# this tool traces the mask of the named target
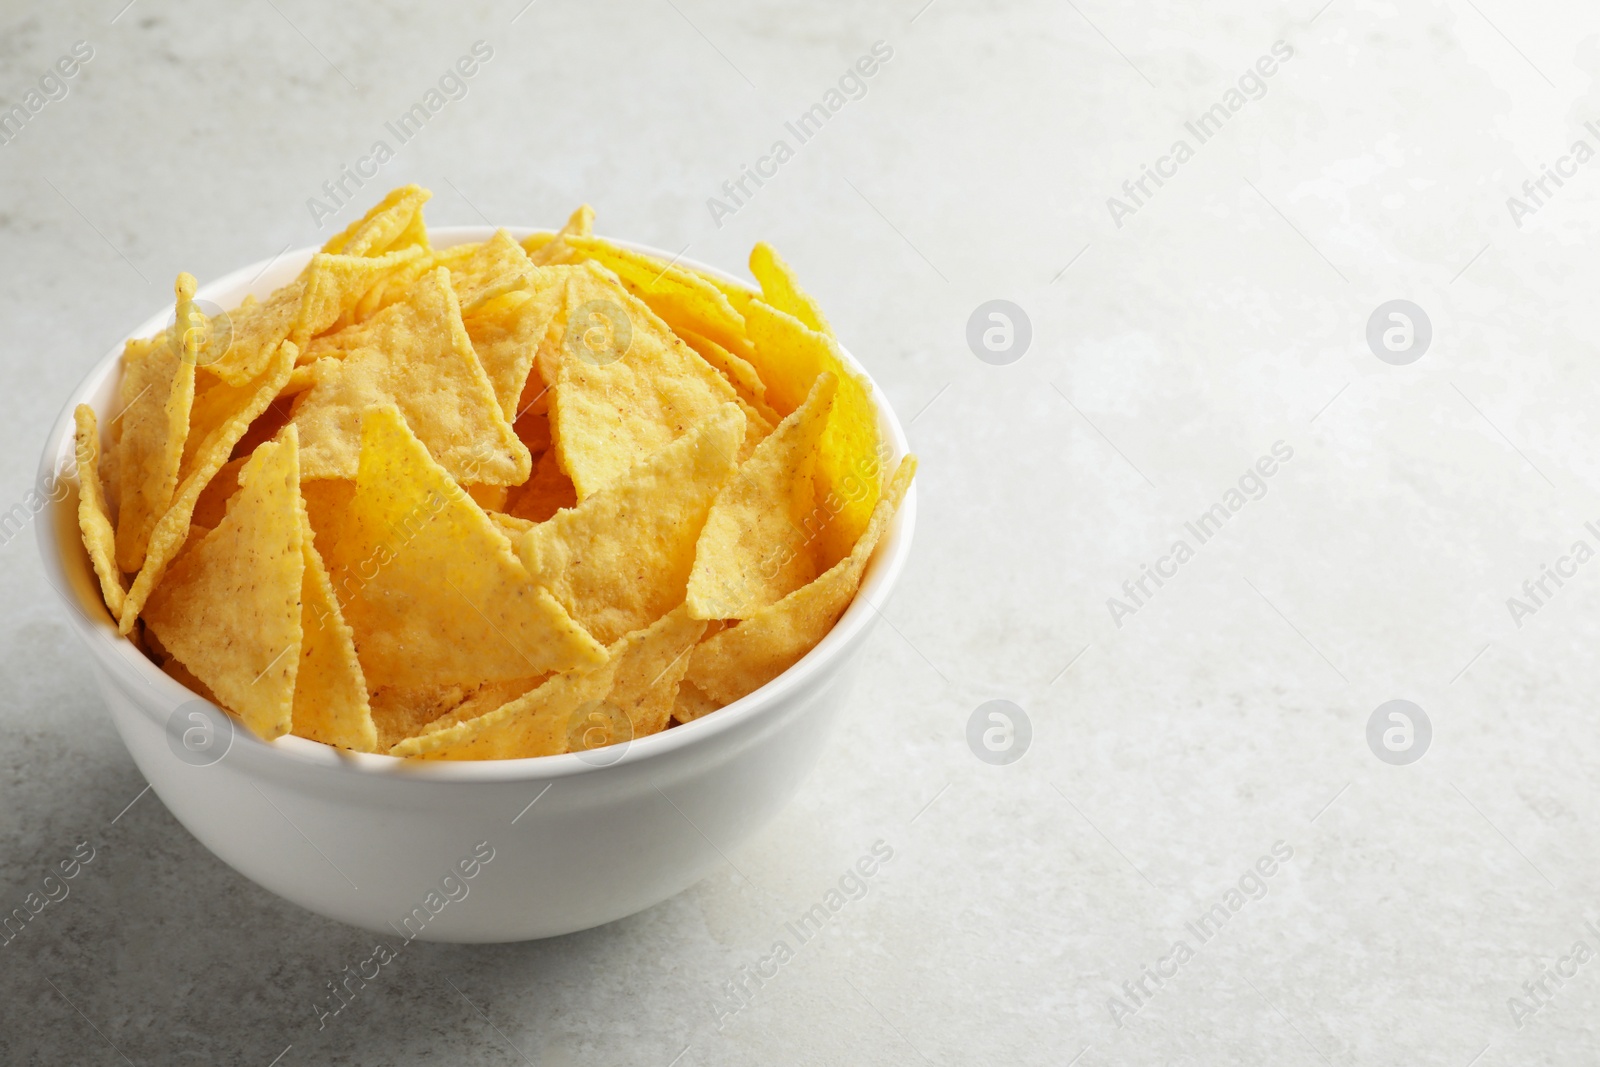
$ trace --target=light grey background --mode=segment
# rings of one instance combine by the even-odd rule
[[[1518,1026],[1508,1002],[1582,940],[1600,954],[1596,714],[1600,562],[1589,562],[1519,627],[1506,603],[1600,519],[1594,251],[1600,160],[1587,164],[1517,226],[1506,201],[1600,120],[1600,16],[1584,5],[1490,0],[1184,3],[906,1],[835,5],[674,1],[409,4],[104,2],[6,7],[0,19],[0,95],[12,104],[78,39],[95,58],[0,154],[0,492],[8,505],[28,491],[45,431],[72,384],[129,328],[166,302],[179,269],[206,279],[330,234],[394,183],[432,187],[430,222],[554,224],[587,199],[600,230],[737,269],[757,238],[782,250],[899,410],[921,459],[918,545],[833,745],[791,809],[708,880],[644,915],[542,944],[414,947],[321,1032],[311,1007],[372,939],[279,902],[208,855],[145,788],[111,728],[26,533],[0,546],[0,910],[15,907],[82,840],[97,858],[0,956],[0,1061],[89,1064],[838,1064],[1594,1064],[1600,967],[1593,957]],[[316,227],[305,202],[376,139],[480,38],[494,58],[336,219]],[[705,204],[880,39],[894,58],[720,229]],[[718,1029],[723,989],[880,838],[894,851],[867,891]],[[1294,455],[1155,596],[1117,626],[1107,603],[1280,440]],[[982,363],[966,347],[967,315],[989,299],[1016,301],[1032,318],[1032,349],[1009,367]],[[1364,340],[1370,312],[1392,299],[1413,300],[1432,319],[1431,349],[1407,367],[1380,362]],[[1015,700],[1033,723],[1025,758],[993,767],[967,749],[967,718],[988,699]],[[1388,699],[1414,700],[1433,723],[1425,758],[1394,767],[1367,748],[1367,718]],[[1281,39],[1294,56],[1203,146],[1185,128]],[[1186,930],[1280,840],[1294,854],[1207,944]],[[1106,202],[1182,137],[1196,153],[1118,228]],[[1120,1026],[1109,1001],[1183,939],[1195,954]]]

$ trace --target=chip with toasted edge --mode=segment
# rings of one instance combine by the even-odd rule
[[[585,204],[574,210],[562,228],[553,234],[535,234],[524,240],[523,247],[535,265],[544,265],[569,262],[572,252],[565,239],[569,237],[586,237],[591,235],[594,212],[590,205]]]
[[[541,523],[549,519],[562,509],[575,507],[577,498],[570,478],[560,468],[555,450],[551,449],[541,455],[528,482],[512,491],[508,498],[507,512],[518,519]]]
[[[393,189],[378,204],[323,246],[322,252],[355,256],[377,256],[406,247],[419,246],[426,252],[428,247],[425,229],[422,224],[422,206],[431,196],[431,192],[412,184]]]
[[[119,633],[129,634],[144,605],[187,538],[194,509],[203,490],[228,459],[234,446],[242,437],[251,423],[266,409],[290,375],[297,352],[292,343],[284,342],[264,373],[251,387],[237,388],[219,382],[207,390],[227,389],[228,406],[218,402],[215,406],[220,418],[205,432],[191,462],[186,465],[173,500],[152,531],[146,558],[126,596],[119,622]]]
[[[298,506],[302,525],[303,579],[301,602],[303,636],[299,655],[300,661],[293,695],[292,733],[315,741],[360,752],[375,752],[378,740],[369,705],[367,689],[355,649],[353,632],[343,619],[326,570],[313,541],[313,531],[302,499]]]
[[[633,738],[644,737],[664,730],[671,718],[679,685],[688,668],[690,655],[707,628],[707,621],[692,618],[684,605],[680,605],[645,630],[631,644],[624,638],[623,647],[614,657],[613,681],[605,702],[627,714]],[[616,741],[630,739],[619,736]]]
[[[370,693],[370,708],[377,735],[377,751],[387,752],[404,739],[426,732],[429,726],[463,703],[473,691],[473,686],[456,684],[433,686],[383,686]]]
[[[790,314],[810,329],[830,337],[834,334],[817,302],[800,287],[792,270],[771,246],[759,241],[752,249],[749,259],[751,273],[761,285],[763,301],[772,307]]]
[[[479,314],[464,317],[464,325],[470,341],[508,421],[516,421],[520,413],[518,402],[528,382],[535,357],[550,325],[565,299],[564,278],[570,267],[529,268],[524,280],[525,289],[481,308]]]
[[[695,558],[695,544],[716,494],[733,471],[736,450],[743,434],[744,415],[730,402],[676,440],[656,451],[614,482],[530,530],[514,544],[532,579],[549,590],[568,612],[600,642],[608,644],[627,633],[645,627],[682,602]]]
[[[664,263],[651,256],[626,249],[599,238],[572,236],[565,241],[578,256],[595,261],[617,275],[623,286],[647,305],[676,332],[681,333],[686,329],[709,338],[728,350],[743,354],[749,348],[742,317],[721,291],[700,275],[674,263]]]
[[[881,493],[885,448],[869,383],[848,366],[836,342],[759,300],[751,300],[747,313],[747,328],[756,346],[755,364],[768,386],[767,398],[775,409],[786,414],[800,406],[820,371],[830,371],[840,378],[834,404],[822,442],[816,470],[818,512],[812,525],[818,526],[819,567],[825,570],[848,554],[863,532]]]
[[[871,517],[868,528],[848,555],[818,578],[734,626],[720,632],[694,649],[686,677],[701,693],[725,706],[770,682],[811,650],[831,629],[854,598],[863,573],[880,538],[899,507],[917,466],[914,455],[902,459]]]
[[[445,267],[417,282],[408,301],[391,306],[362,326],[370,340],[338,360],[321,360],[314,364],[315,385],[296,399],[291,420],[302,429],[304,478],[355,478],[361,455],[363,414],[380,406],[397,405],[433,457],[459,482],[504,485],[522,484],[531,474],[531,457],[504,415],[466,334]]]
[[[708,697],[689,681],[685,679],[680,681],[672,712],[672,718],[679,723],[690,722],[720,708],[722,705]]]
[[[604,662],[604,648],[574,622],[548,591],[532,582],[507,540],[412,432],[393,405],[370,410],[361,420],[362,444],[354,494],[324,555],[347,621],[355,633],[360,662],[369,685],[428,685],[498,681]]]
[[[95,412],[86,403],[75,407],[75,462],[79,477],[78,521],[83,541],[99,581],[105,603],[114,619],[120,614],[125,592],[115,558],[115,536],[108,512],[99,472],[99,432]]]
[[[135,572],[143,565],[153,529],[171,503],[179,479],[180,465],[191,424],[191,409],[195,396],[195,368],[199,331],[185,330],[180,334],[184,347],[180,350],[169,343],[153,346],[142,359],[125,364],[119,395],[121,431],[115,446],[119,488],[119,508],[116,536],[117,564],[122,571]],[[189,321],[196,281],[190,274],[179,274],[176,285],[178,321]]]
[[[606,664],[554,676],[523,695],[487,713],[412,737],[390,751],[395,756],[470,760],[520,758],[559,754],[575,748],[593,748],[664,728],[680,676],[705,623],[689,619],[681,607],[649,626],[625,635],[609,646]]]
[[[813,580],[818,574],[812,531],[804,525],[813,513],[815,492],[812,477],[819,443],[827,423],[838,379],[827,371],[820,373],[808,399],[764,440],[719,491],[699,535],[687,591],[689,613],[699,619],[744,619]]]
[[[553,383],[551,404],[554,447],[580,501],[624,474],[628,469],[737,396],[731,385],[696,353],[674,336],[665,324],[599,266],[587,262],[569,275],[564,307],[553,320],[539,354],[542,379]]]
[[[295,429],[291,426],[275,441],[260,446],[240,473],[241,488],[232,500],[222,523],[179,556],[151,597],[144,614],[146,623],[167,649],[257,735],[269,741],[290,730],[303,633],[301,599],[305,565]]]

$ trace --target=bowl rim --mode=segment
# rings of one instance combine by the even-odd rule
[[[379,753],[355,753],[290,734],[269,742],[236,725],[232,745],[245,745],[263,760],[291,767],[438,783],[539,781],[613,771],[670,756],[738,728],[784,702],[784,698],[829,671],[861,639],[892,592],[909,556],[916,515],[916,485],[913,479],[895,517],[877,545],[854,599],[830,631],[795,664],[755,691],[703,717],[622,744],[618,757],[601,763],[577,753],[484,761],[416,760]],[[80,547],[74,492],[51,498],[34,521],[36,540],[49,581],[95,661],[124,680],[149,686],[173,709],[202,698],[172,678],[121,635],[107,612],[91,616],[71,592],[58,529],[66,521]],[[171,308],[163,308],[117,341],[74,387],[48,434],[39,467],[37,485],[50,485],[60,479],[63,455],[71,453],[76,405],[89,402],[117,369],[126,340],[148,336],[163,326]],[[231,306],[249,292],[260,298],[295,277],[321,246],[313,245],[285,251],[227,273],[197,288],[196,299],[215,301],[220,292]],[[905,432],[881,388],[851,352],[839,344],[848,366],[868,381],[879,423],[896,463],[910,451]],[[435,250],[486,239],[503,228],[519,241],[532,234],[553,232],[542,227],[473,225],[429,227],[429,240]],[[617,246],[690,267],[757,294],[748,282],[717,267],[633,241],[604,238]],[[141,712],[155,722],[158,714],[147,701],[136,700]],[[71,503],[73,515],[60,514]]]

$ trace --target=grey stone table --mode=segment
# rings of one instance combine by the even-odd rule
[[[758,238],[782,249],[900,411],[923,463],[917,548],[832,745],[795,804],[705,882],[631,920],[543,943],[413,947],[395,972],[318,1028],[326,984],[371,951],[367,935],[307,915],[235,875],[190,838],[150,793],[113,732],[15,511],[0,547],[0,909],[16,908],[60,862],[89,856],[61,898],[0,949],[0,1060],[8,1064],[1083,1064],[1591,1064],[1600,1058],[1600,866],[1597,845],[1600,450],[1595,239],[1600,198],[1600,16],[1591,5],[1345,0],[1209,5],[896,0],[857,5],[652,0],[605,6],[550,0],[424,5],[99,0],[2,10],[0,95],[27,115],[0,129],[0,494],[24,501],[45,431],[70,387],[129,327],[164,303],[179,269],[206,278],[329,235],[389,186],[413,180],[434,189],[431,222],[552,224],[587,199],[601,230],[737,268]],[[761,961],[874,845],[890,857],[781,968]],[[449,76],[481,41],[472,78]]]

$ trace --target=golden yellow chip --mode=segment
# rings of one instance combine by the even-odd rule
[[[744,619],[811,581],[818,573],[814,540],[821,527],[807,528],[816,522],[813,474],[818,447],[828,420],[838,379],[827,371],[820,373],[808,399],[764,440],[719,491],[700,534],[687,589],[688,610],[694,617],[704,619]]]
[[[204,422],[191,420],[190,444],[195,446],[180,468],[181,478],[173,499],[152,530],[145,559],[127,595],[119,619],[119,631],[126,636],[173,558],[184,545],[199,496],[228,459],[232,450],[255,419],[267,408],[289,377],[298,350],[290,343],[283,342],[264,374],[248,387],[236,388],[218,381],[207,390],[208,403]]]
[[[810,329],[832,338],[833,332],[819,306],[811,296],[803,291],[789,266],[770,245],[760,242],[753,247],[749,260],[750,270],[762,287],[762,300],[770,306],[790,314]]]
[[[706,362],[674,336],[665,324],[600,268],[588,262],[568,276],[565,305],[553,322],[538,356],[544,381],[552,382],[552,417],[556,451],[581,500],[623,475],[628,469],[737,397],[731,385]]]
[[[179,468],[190,426],[191,409],[195,396],[195,372],[198,335],[191,330],[174,330],[185,346],[179,349],[169,342],[150,347],[142,358],[126,363],[119,389],[120,429],[115,447],[119,486],[119,510],[116,541],[118,566],[125,572],[136,572],[143,564],[153,528],[171,503],[179,477]],[[187,322],[191,314],[195,280],[185,272],[177,280],[177,322]]]
[[[150,599],[144,614],[146,623],[167,649],[255,733],[268,741],[290,731],[303,630],[301,600],[304,571],[304,546],[295,430],[289,426],[279,440],[260,446],[240,473],[241,486],[221,524],[180,555]]]
[[[533,583],[506,539],[409,429],[396,407],[374,408],[363,418],[360,459],[354,492],[325,555],[345,617],[355,633],[360,662],[369,685],[433,685],[506,680],[605,661],[604,648],[572,620],[547,590]]]
[[[423,204],[431,197],[431,192],[415,185],[409,185],[392,190],[380,203],[325,244],[321,250],[326,253],[354,256],[376,256],[410,247],[420,247],[424,252],[429,250],[422,215]]]
[[[473,691],[473,687],[461,685],[442,685],[438,686],[385,686],[375,689],[370,695],[370,708],[377,735],[376,751],[387,752],[404,739],[423,733],[434,723],[462,704]]]
[[[570,262],[574,256],[565,239],[569,237],[586,237],[592,235],[593,209],[586,203],[574,211],[559,232],[534,234],[521,244],[535,265],[547,265]]]
[[[695,557],[695,544],[715,496],[732,471],[745,420],[737,407],[729,402],[677,440],[655,452],[616,481],[525,533],[514,544],[532,579],[549,590],[572,617],[606,645],[629,632],[644,628],[682,602]]]
[[[367,689],[355,649],[353,632],[344,621],[327,572],[313,542],[313,531],[302,500],[299,504],[304,565],[301,603],[303,636],[293,699],[292,729],[294,734],[330,745],[363,752],[375,752],[378,740],[370,709]],[[285,434],[292,437],[295,431],[290,427]]]
[[[817,465],[817,494],[823,527],[817,539],[821,551],[819,566],[825,569],[846,556],[863,533],[881,492],[885,451],[869,383],[848,367],[835,341],[758,299],[749,302],[745,324],[756,349],[753,361],[768,387],[767,398],[776,410],[787,415],[802,403],[819,373],[829,371],[840,379]]]
[[[354,478],[361,459],[363,413],[394,404],[435,459],[462,483],[517,485],[529,478],[532,459],[507,420],[468,339],[445,267],[418,282],[409,301],[392,305],[361,326],[367,341],[340,359],[323,359],[312,365],[316,384],[296,398],[292,419],[300,427],[304,452],[303,468],[306,479]]]
[[[599,238],[572,236],[565,240],[577,255],[600,264],[616,275],[629,292],[641,300],[677,333],[694,332],[735,353],[746,353],[749,347],[742,317],[723,292],[699,274],[677,264],[661,262],[653,257],[626,249]]]
[[[209,530],[219,525],[225,514],[228,501],[239,488],[238,476],[253,450],[246,447],[247,453],[225,464],[201,491],[191,516],[191,523]]]
[[[470,313],[486,302],[526,284],[535,269],[526,253],[508,231],[502,229],[497,231],[490,240],[479,244],[470,255],[451,267],[451,280],[464,315]]]
[[[730,352],[715,342],[691,330],[679,328],[674,332],[728,380],[742,399],[760,412],[769,423],[775,424],[782,419],[766,404],[766,386],[755,369],[747,360]]]
[[[612,737],[604,743],[644,737],[665,729],[673,713],[676,694],[689,665],[690,655],[707,628],[706,621],[692,618],[684,606],[680,605],[648,628],[624,641],[616,656],[611,689],[605,702],[627,715],[629,726],[626,737]],[[585,748],[601,747],[602,738],[585,738]],[[593,723],[603,728],[606,709],[596,709],[603,719]],[[586,729],[589,725],[580,721],[579,728]]]
[[[570,267],[529,268],[520,291],[507,294],[481,307],[478,313],[464,318],[465,329],[507,420],[514,421],[520,416],[518,402],[528,381],[535,357],[552,321],[565,300],[565,277]]]
[[[79,478],[78,520],[85,545],[101,587],[104,600],[114,619],[120,614],[125,592],[115,558],[115,538],[99,474],[99,433],[94,410],[87,405],[79,404],[75,410],[75,460]]]
[[[689,681],[685,679],[680,681],[672,712],[672,718],[679,723],[687,723],[719,709],[722,705],[708,697]]]
[[[570,479],[560,468],[555,450],[551,449],[541,455],[528,482],[508,496],[508,513],[519,519],[539,523],[547,521],[561,509],[574,507],[577,503],[576,494]]]
[[[871,517],[867,530],[848,556],[812,582],[696,647],[685,678],[706,696],[724,706],[763,686],[794,664],[826,635],[854,598],[863,572],[879,539],[896,512],[915,471],[916,458],[909,456],[902,460]]]

